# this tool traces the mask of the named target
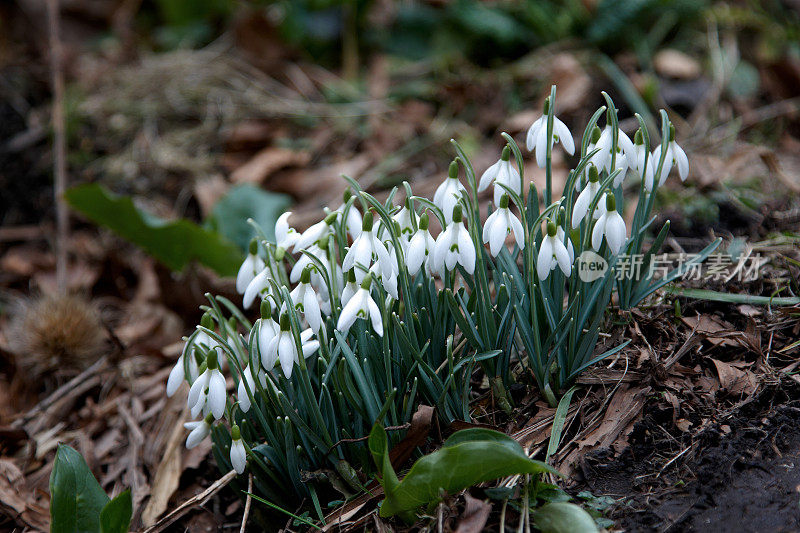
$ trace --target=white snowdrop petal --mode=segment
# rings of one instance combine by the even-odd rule
[[[537,257],[537,270],[540,280],[546,279],[552,269],[553,257],[553,246],[551,240],[546,235],[541,244]]]
[[[501,167],[502,160],[498,160],[498,161],[486,169],[481,176],[478,187],[478,191],[480,192],[488,188],[488,187],[497,177]]]
[[[607,216],[606,214],[603,214],[597,221],[592,232],[591,243],[594,250],[599,250],[602,244],[605,228]]]
[[[184,366],[184,356],[181,355],[174,366],[169,375],[167,383],[166,392],[168,397],[173,396],[184,380],[185,375]],[[193,355],[189,356],[193,358]]]
[[[278,345],[278,355],[280,362],[281,368],[285,377],[289,379],[292,374],[294,362],[296,356],[294,343],[290,332],[281,332]]]
[[[608,215],[605,232],[607,241],[611,250],[615,254],[619,253],[620,250],[626,239],[626,230],[624,221],[618,212],[614,211]]]
[[[554,117],[554,132],[558,137],[565,151],[570,155],[574,155],[575,149],[574,140],[571,133],[565,124],[558,118]]]
[[[689,165],[688,158],[685,153],[685,152],[680,146],[673,142],[674,153],[674,157],[678,168],[679,175],[682,181],[685,181],[688,175],[689,169]]]
[[[238,474],[242,474],[244,472],[246,465],[246,451],[241,439],[237,439],[232,442],[231,446],[230,455],[231,463],[234,469]]]
[[[571,263],[568,251],[564,243],[556,239],[553,247],[558,265],[564,274],[565,276],[569,276],[571,272]]]
[[[220,370],[212,371],[209,386],[208,401],[212,413],[215,419],[220,419],[224,415],[226,402],[226,388],[225,379],[219,371]]]

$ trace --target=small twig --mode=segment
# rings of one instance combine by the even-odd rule
[[[253,476],[250,472],[248,482],[248,487],[245,505],[242,521],[240,529],[240,533],[245,533],[246,525],[249,515],[252,500],[253,480]]]
[[[234,470],[232,470],[216,481],[203,492],[198,494],[186,501],[161,519],[152,526],[144,530],[143,533],[155,533],[159,532],[186,514],[193,508],[205,504],[207,500],[232,481],[238,473]]]
[[[660,476],[670,465],[687,452],[694,447],[694,443],[687,447],[675,456],[662,467],[656,477],[657,480]]]
[[[62,61],[62,48],[59,33],[59,19],[60,13],[59,0],[47,0],[48,30],[50,43],[52,80],[52,111],[54,172],[54,199],[56,210],[56,271],[57,285],[59,293],[64,294],[67,288],[67,243],[69,228],[68,213],[64,198],[67,182],[66,137],[64,106],[64,79]]]
[[[329,452],[341,444],[346,443],[355,443],[365,441],[369,439],[369,435],[364,437],[351,439],[341,439],[332,445],[328,451]],[[405,424],[397,426],[390,426],[385,428],[386,431],[393,431],[409,429],[411,426],[410,422]]]
[[[44,411],[61,399],[71,393],[82,384],[89,381],[88,378],[105,366],[108,360],[107,356],[105,356],[81,373],[59,388],[19,418],[12,423],[12,427],[18,427],[25,424],[40,412]]]

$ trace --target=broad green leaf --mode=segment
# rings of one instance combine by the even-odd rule
[[[381,516],[386,517],[412,510],[422,505],[439,500],[443,492],[452,494],[478,483],[516,474],[535,474],[544,472],[559,473],[543,462],[530,459],[516,441],[500,432],[480,428],[463,430],[455,433],[444,443],[442,448],[417,460],[404,479],[393,487],[393,480],[389,477],[390,483],[385,483],[387,477],[388,447],[383,430],[377,426],[370,436],[369,447],[377,464],[384,474],[384,490],[387,497],[381,505]]]
[[[127,533],[129,529],[132,516],[132,499],[130,490],[126,490],[105,505],[100,514],[100,523],[101,533]]]
[[[254,229],[247,221],[252,218],[263,230],[268,240],[275,241],[274,228],[276,220],[291,204],[291,199],[283,194],[268,192],[252,185],[245,184],[233,187],[224,197],[217,202],[207,222],[209,227],[236,244],[243,249],[247,249],[248,245],[254,234]]]
[[[82,456],[71,447],[59,443],[50,481],[51,504],[50,502],[51,533],[100,532],[100,512],[110,500],[92,474]]]
[[[557,502],[544,505],[533,513],[533,518],[535,526],[544,533],[597,533],[599,530],[594,520],[591,515],[579,506],[574,504],[563,502]]]
[[[243,254],[235,245],[215,232],[201,228],[191,221],[184,219],[169,221],[163,220],[137,208],[130,197],[113,195],[98,184],[87,184],[74,187],[65,192],[65,198],[72,207],[94,222],[109,229],[138,246],[173,270],[180,271],[192,260],[196,260],[212,269],[221,275],[235,275],[241,262]]]

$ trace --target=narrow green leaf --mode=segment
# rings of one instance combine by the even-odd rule
[[[546,453],[545,462],[548,462],[549,458],[555,453],[560,443],[561,437],[572,396],[576,390],[576,387],[572,387],[567,391],[559,402],[554,417],[553,425],[551,431],[551,435]]]

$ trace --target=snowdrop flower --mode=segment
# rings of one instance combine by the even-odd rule
[[[341,302],[342,306],[346,306],[349,301],[357,291],[360,288],[356,282],[356,277],[355,272],[352,268],[347,275],[347,280],[341,295]]]
[[[282,260],[284,253],[292,248],[300,237],[300,235],[295,229],[290,227],[288,223],[288,219],[291,214],[291,210],[282,214],[277,220],[275,226],[275,230],[276,246],[277,248],[275,256],[278,261]]]
[[[510,150],[508,146],[505,146],[502,151],[501,158],[484,172],[481,177],[478,188],[479,192],[485,190],[491,183],[495,183],[494,194],[494,202],[496,206],[500,203],[500,199],[506,192],[504,188],[497,184],[501,184],[507,187],[518,195],[522,196],[522,187],[519,172],[510,162]]]
[[[675,127],[670,123],[669,132],[669,141],[667,145],[666,154],[661,172],[659,178],[659,186],[663,185],[674,164],[677,166],[681,181],[685,181],[689,171],[689,162],[684,150],[675,141]],[[655,168],[660,160],[661,156],[661,145],[658,145],[652,154],[653,166]],[[652,191],[652,179],[650,179],[649,187],[646,179],[646,186],[648,191]]]
[[[178,359],[175,365],[169,375],[167,383],[166,392],[168,397],[172,397],[186,378],[185,371],[184,361],[188,359],[189,365],[189,382],[192,383],[196,380],[199,374],[199,369],[194,354],[193,350],[187,350],[185,347],[183,352]]]
[[[298,282],[304,269],[310,266],[312,269],[312,280],[316,287],[323,284],[318,272],[318,268],[316,264],[309,255],[313,256],[321,262],[326,272],[331,272],[331,265],[328,256],[328,239],[322,238],[317,243],[313,244],[307,249],[302,251],[301,255],[295,263],[290,272],[289,278],[292,283]]]
[[[596,223],[592,233],[591,242],[592,246],[595,250],[599,250],[604,238],[613,254],[617,254],[620,250],[626,239],[626,230],[625,223],[623,219],[616,209],[614,194],[606,194],[606,212],[602,214]]]
[[[279,326],[272,317],[272,310],[269,301],[265,299],[261,304],[261,315],[254,325],[252,330],[251,335],[255,335],[255,343],[261,358],[255,359],[265,370],[269,369],[262,361],[268,350],[269,344],[274,337],[279,333]]]
[[[299,361],[294,337],[291,331],[290,320],[289,315],[285,313],[280,316],[280,331],[272,340],[268,348],[266,363],[270,369],[279,361],[284,375],[287,379],[291,378],[294,363]],[[319,341],[310,339],[313,335],[313,331],[309,328],[300,333],[301,348],[304,358],[307,358],[319,349]]]
[[[248,365],[243,369],[237,389],[237,396],[240,409],[244,412],[248,412],[251,406],[250,396],[247,394],[248,387],[252,395],[256,395],[255,381],[249,365]]]
[[[446,223],[449,224],[452,220],[452,215],[453,209],[458,203],[459,198],[461,198],[462,194],[466,194],[466,189],[461,183],[458,178],[458,165],[454,160],[450,165],[448,171],[448,177],[439,186],[434,194],[433,203],[443,211]]]
[[[249,248],[249,252],[238,272],[236,280],[236,289],[239,294],[243,294],[250,283],[255,277],[259,273],[266,267],[264,260],[257,255],[257,240],[253,239],[250,243]]]
[[[330,213],[321,221],[309,227],[296,242],[294,247],[295,251],[303,250],[304,249],[326,237],[332,232],[332,225],[339,215],[336,213]]]
[[[563,227],[559,225],[557,229],[556,239],[561,242],[566,242],[566,246],[569,256],[570,264],[573,264],[575,258],[573,245],[571,239],[566,238],[565,233]]]
[[[644,181],[645,186],[651,193],[653,182],[654,172],[653,157],[648,153],[647,148],[644,144],[644,140],[641,128],[636,131],[634,139],[635,165],[636,170]]]
[[[577,198],[573,207],[572,220],[572,229],[577,228],[587,215],[590,204],[600,189],[598,169],[590,163],[588,173],[588,182]],[[598,219],[605,210],[605,202],[603,198],[600,198],[593,213],[593,219]]]
[[[548,147],[547,130],[547,126],[550,102],[549,97],[545,99],[543,113],[541,117],[534,122],[527,132],[526,144],[529,151],[535,151],[537,165],[541,168],[546,167],[546,159]],[[566,125],[554,115],[552,136],[549,143],[551,150],[554,143],[561,142],[564,149],[568,154],[573,155],[575,150],[574,140]]]
[[[246,309],[252,305],[256,298],[268,290],[270,286],[269,280],[272,279],[272,270],[267,266],[258,274],[252,279],[245,289],[243,297],[243,307]]]
[[[398,283],[398,270],[393,270],[391,274],[387,276],[381,274],[377,263],[370,268],[368,272],[373,278],[378,280],[383,288],[390,296],[396,300],[399,300]]]
[[[226,382],[218,367],[218,357],[216,351],[211,351],[206,360],[207,368],[192,385],[189,392],[187,404],[190,408],[192,416],[196,417],[201,411],[206,415],[212,413],[215,419],[220,419],[224,414],[226,403]]]
[[[414,232],[414,231],[410,214],[410,209],[408,209],[407,205],[403,205],[401,208],[392,218],[399,231],[398,234],[401,238],[401,243],[409,241]]]
[[[484,225],[483,232],[483,243],[489,243],[491,255],[495,257],[499,254],[505,242],[507,235],[513,232],[515,240],[520,249],[524,249],[524,233],[522,225],[518,218],[509,210],[509,198],[507,194],[503,194],[500,199],[498,207],[487,219]]]
[[[299,284],[294,288],[290,294],[291,299],[297,310],[302,312],[312,331],[318,332],[322,325],[322,320],[319,300],[314,289],[310,284],[311,272],[311,266],[304,268]]]
[[[384,245],[378,238],[373,230],[373,216],[371,211],[364,214],[361,234],[356,238],[344,257],[342,268],[346,271],[353,269],[357,263],[368,269],[372,263],[373,258],[376,258],[381,274],[385,276],[391,276],[393,269],[392,260],[388,251]],[[365,272],[360,269],[356,269],[356,279],[360,282],[365,277]]]
[[[344,223],[348,233],[350,234],[352,238],[356,238],[361,232],[362,222],[362,218],[360,213],[353,203],[348,209],[346,219]],[[340,215],[344,212],[345,208],[352,197],[352,192],[348,187],[343,194],[343,203],[333,212]]]
[[[634,145],[624,131],[618,128],[617,154],[615,168],[635,168],[635,152]],[[608,123],[603,130],[597,142],[595,147],[601,150],[598,154],[603,156],[603,164],[600,166],[610,172],[613,136],[613,129],[610,125],[610,111],[607,118]]]
[[[439,236],[436,242],[434,252],[434,263],[436,270],[440,273],[445,273],[445,268],[449,271],[454,269],[458,262],[470,275],[474,272],[476,253],[474,245],[469,233],[462,222],[462,209],[460,205],[453,207],[452,221]]]
[[[570,255],[563,241],[558,238],[558,229],[556,224],[552,221],[548,221],[547,228],[547,234],[542,241],[537,258],[537,270],[540,280],[546,279],[550,272],[558,266],[565,276],[569,276],[571,272],[571,266]]]
[[[365,319],[370,319],[373,329],[379,336],[383,337],[383,328],[381,311],[370,295],[370,287],[372,282],[371,275],[364,276],[364,278],[359,289],[344,307],[337,324],[337,329],[344,334],[348,332],[357,318]]]
[[[213,417],[209,414],[203,419],[199,421],[195,421],[184,423],[184,428],[191,430],[186,441],[186,448],[191,449],[200,444],[211,432],[211,425],[213,421]]]
[[[425,213],[419,218],[418,229],[411,238],[405,252],[405,261],[410,275],[415,276],[424,263],[426,265],[426,269],[430,274],[430,259],[433,255],[435,245],[435,241],[428,230],[429,222],[428,214]]]
[[[246,451],[238,425],[234,424],[231,429],[231,437],[232,439],[230,451],[230,456],[231,464],[238,474],[242,474],[244,472],[246,465]]]

